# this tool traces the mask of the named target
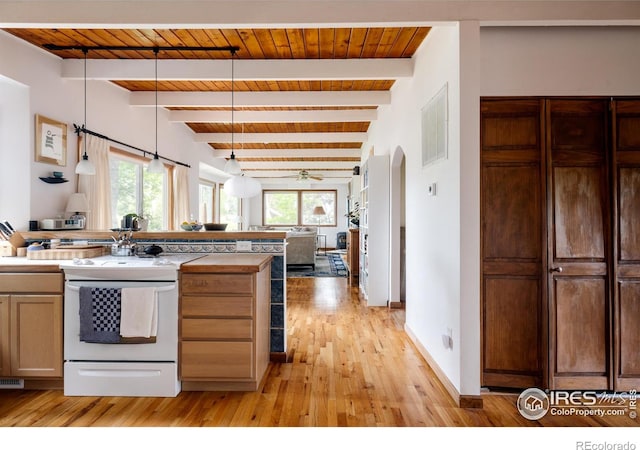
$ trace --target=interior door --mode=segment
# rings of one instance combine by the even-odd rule
[[[481,106],[481,229],[482,286],[481,291],[482,319],[482,385],[490,387],[508,387],[513,388],[544,387],[547,355],[546,330],[546,268],[546,222],[543,136],[541,130],[542,100],[530,99],[482,99]]]
[[[555,389],[609,389],[611,384],[611,338],[610,265],[611,257],[610,196],[608,168],[608,128],[609,100],[554,99],[546,101],[547,184],[549,229],[548,265],[550,347],[550,388]]]
[[[626,391],[639,388],[640,384],[640,329],[638,325],[640,321],[640,100],[634,99],[612,101],[613,121],[614,176],[615,210],[614,234],[616,238],[616,245],[614,249],[615,290],[614,305],[615,340],[614,364],[615,368],[614,389],[618,391]]]

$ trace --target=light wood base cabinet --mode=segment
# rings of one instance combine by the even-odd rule
[[[62,377],[62,337],[63,333],[62,306],[63,274],[1,273],[0,278],[0,340],[0,376],[20,378],[53,378]]]
[[[260,255],[212,255],[183,265],[181,270],[180,327],[180,376],[183,391],[231,390],[244,391],[255,391],[261,385],[269,363],[270,287],[270,256]]]

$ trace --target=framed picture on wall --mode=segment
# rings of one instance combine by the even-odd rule
[[[36,114],[35,117],[35,161],[62,166],[66,166],[67,154],[67,124]]]

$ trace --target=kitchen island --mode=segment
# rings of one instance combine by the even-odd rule
[[[227,390],[256,391],[262,383],[268,367],[270,356],[269,345],[271,256],[252,254],[209,255],[182,265],[180,273],[180,321],[179,344],[180,376],[183,391],[216,390]]]
[[[256,390],[263,380],[270,360],[271,268],[273,256],[254,253],[193,255],[193,259],[180,265],[179,339],[180,371],[187,390]],[[63,294],[63,274],[61,268],[74,266],[74,262],[66,260],[32,260],[25,257],[1,257],[0,265],[0,377],[26,378],[27,382],[49,379],[59,382],[62,378]],[[90,259],[98,267],[111,259],[134,265],[143,261],[136,257],[98,257]],[[44,388],[59,387],[59,384],[49,382]],[[32,346],[46,351],[34,352]],[[33,371],[30,366],[39,367],[38,371]],[[28,314],[20,310],[29,307]]]
[[[151,245],[161,246],[164,253],[196,253],[204,256],[211,254],[262,254],[272,256],[271,267],[271,290],[270,357],[272,361],[285,362],[287,358],[286,325],[285,311],[286,301],[286,271],[285,256],[286,232],[275,230],[249,231],[151,231],[147,232],[137,231],[133,232],[132,239],[139,248]],[[77,230],[62,230],[58,231],[42,231],[20,232],[27,242],[41,241],[46,243],[51,239],[60,239],[62,244],[83,242],[91,245],[96,244],[110,246],[118,235],[117,231]]]

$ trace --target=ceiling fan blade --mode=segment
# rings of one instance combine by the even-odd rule
[[[322,181],[323,179],[323,177],[319,176],[310,176],[307,178],[310,178],[315,180]]]

